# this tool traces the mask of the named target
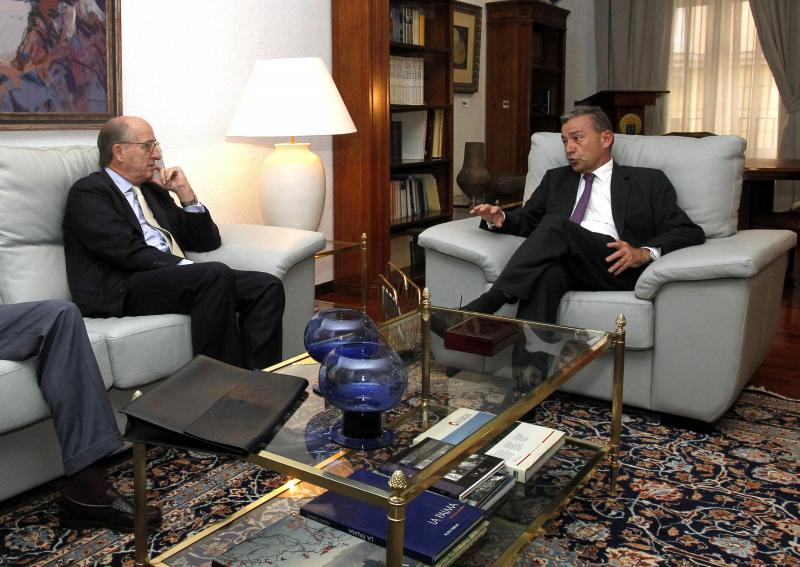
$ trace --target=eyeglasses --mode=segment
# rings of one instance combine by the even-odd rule
[[[152,140],[148,140],[144,142],[140,142],[126,141],[116,142],[119,144],[126,144],[139,145],[143,147],[145,151],[149,153],[153,151],[156,147],[160,147],[160,141],[153,139]]]

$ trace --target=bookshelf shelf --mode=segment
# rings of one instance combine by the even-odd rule
[[[333,199],[334,203],[334,238],[338,240],[358,240],[362,231],[367,233],[369,245],[368,280],[372,285],[400,247],[399,239],[411,240],[418,229],[452,219],[453,151],[452,0],[332,0],[333,76],[358,130],[355,134],[334,137]],[[342,256],[334,265],[334,288],[343,293],[357,292],[360,279],[360,264]],[[403,9],[411,13],[418,29],[403,28],[401,38],[413,38],[413,43],[397,40]],[[397,104],[397,92],[423,104]],[[398,183],[405,186],[403,197],[399,197]],[[397,74],[399,68],[408,71],[404,77]],[[424,187],[413,184],[422,178]],[[401,84],[398,77],[411,80]]]

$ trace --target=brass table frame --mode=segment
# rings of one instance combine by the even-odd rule
[[[406,504],[437,481],[448,470],[493,439],[535,407],[608,348],[614,348],[614,365],[612,389],[612,413],[609,443],[603,444],[568,438],[570,444],[595,450],[594,454],[561,492],[496,561],[493,565],[510,565],[523,546],[533,540],[546,521],[561,507],[590,476],[606,456],[610,458],[610,495],[615,496],[619,468],[623,383],[624,379],[625,317],[620,314],[616,320],[616,332],[607,333],[607,339],[593,345],[586,355],[564,366],[548,383],[548,388],[537,388],[522,397],[495,419],[488,422],[416,475],[416,483],[411,487],[402,472],[396,471],[389,479],[387,491],[325,471],[320,465],[311,466],[265,450],[250,454],[247,461],[328,490],[332,490],[367,503],[386,508],[388,522],[386,556],[386,566],[400,567],[402,563]],[[133,448],[134,472],[135,542],[135,566],[150,566],[147,554],[146,495],[146,446],[137,442]],[[415,415],[421,416],[424,426],[434,407],[430,394],[430,321],[431,309],[430,294],[426,287],[419,313],[422,320],[423,351],[421,404],[390,424],[396,427]],[[307,355],[300,355],[270,368],[277,369],[304,359]]]

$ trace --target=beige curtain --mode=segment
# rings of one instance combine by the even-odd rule
[[[595,0],[595,13],[598,90],[667,90],[667,84],[672,8],[672,0]],[[660,134],[665,132],[664,118],[665,96],[660,96],[655,107],[646,107],[645,122],[645,134]]]
[[[784,110],[779,114],[780,122],[778,137],[778,157],[786,159],[800,159],[800,2],[796,0],[750,0],[750,5],[758,37],[775,81]],[[776,210],[781,210],[800,200],[800,182],[785,182],[779,184],[775,199]]]
[[[748,2],[741,0],[675,0],[667,106],[667,131],[704,131],[719,134],[737,134],[748,140],[747,157],[775,158],[777,154],[778,122],[778,92],[760,46]]]

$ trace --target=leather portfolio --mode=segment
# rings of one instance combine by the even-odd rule
[[[296,408],[308,385],[308,380],[299,377],[269,372],[244,370],[199,354],[180,370],[126,405],[121,411],[128,417],[125,439],[129,441],[217,453],[244,455],[267,443]]]
[[[489,318],[479,317],[473,317],[444,331],[444,347],[448,349],[487,356],[492,356],[514,343],[519,335],[521,329],[517,324]]]

